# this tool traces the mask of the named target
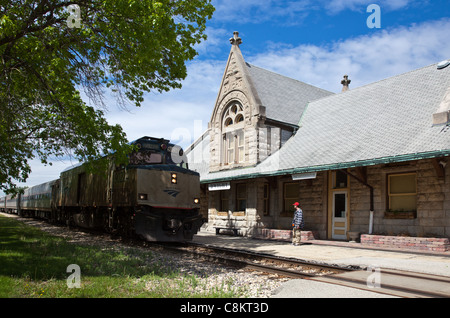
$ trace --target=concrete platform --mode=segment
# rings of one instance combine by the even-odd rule
[[[342,266],[358,266],[364,268],[371,266],[377,266],[383,268],[404,270],[446,276],[450,276],[450,252],[436,253],[422,253],[414,251],[400,250],[383,250],[372,248],[367,248],[358,243],[341,242],[333,241],[309,241],[308,243],[298,246],[294,246],[287,242],[283,242],[254,239],[244,237],[223,235],[217,235],[214,233],[202,231],[195,235],[193,241],[211,245],[245,250],[279,256],[288,257],[328,264],[334,264]]]
[[[362,247],[359,243],[328,241],[309,241],[306,245],[294,246],[287,242],[282,242],[223,235],[218,235],[214,233],[200,231],[192,241],[209,245],[243,250],[310,261],[332,265],[347,266],[357,266],[363,268],[376,268],[383,272],[383,270],[400,270],[444,276],[450,277],[450,252],[436,253],[424,253],[401,250],[383,250]],[[322,281],[300,280],[291,280],[283,285],[273,297],[321,297],[325,298],[332,297],[356,297],[361,298],[390,297],[379,293],[326,283],[326,279]]]

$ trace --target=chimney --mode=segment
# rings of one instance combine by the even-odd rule
[[[348,75],[344,75],[344,79],[341,82],[342,86],[343,84],[342,92],[348,91],[349,89],[349,85],[351,82],[352,81],[348,79]]]
[[[447,124],[450,123],[450,87],[448,87],[446,92],[440,104],[439,108],[433,115],[433,125]]]
[[[448,87],[446,91],[438,109],[433,115],[433,125],[449,124],[450,122],[450,87]],[[443,72],[445,68],[450,65],[450,60],[445,60],[437,64],[437,69]]]

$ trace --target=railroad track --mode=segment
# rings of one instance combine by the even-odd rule
[[[367,269],[354,266],[346,267],[316,263],[299,260],[219,247],[215,247],[196,243],[189,243],[178,246],[164,245],[163,248],[194,255],[200,259],[220,263],[221,265],[234,266],[269,274],[273,274],[294,279],[307,279],[329,284],[338,285],[404,298],[450,298],[450,277],[396,270],[382,269]]]
[[[343,267],[331,265],[310,262],[294,259],[273,256],[226,248],[209,246],[197,243],[188,243],[183,245],[163,244],[152,245],[182,253],[188,253],[203,260],[220,263],[225,265],[257,271],[269,274],[275,274],[284,277],[299,279],[311,278],[315,277],[324,276],[353,271],[360,268],[352,267]]]
[[[296,279],[307,279],[329,284],[340,285],[395,296],[409,298],[450,298],[450,277],[396,270],[380,269],[379,273],[370,271],[359,267],[344,267],[312,262],[308,262],[295,259],[278,257],[239,250],[215,247],[198,243],[178,244],[155,244],[139,240],[127,239],[126,242],[132,245],[168,249],[174,251],[192,254],[196,257],[221,264],[258,271]],[[104,235],[106,234],[89,231],[83,231],[92,235]],[[372,278],[376,278],[372,285],[370,282]]]
[[[314,278],[315,281],[355,288],[404,298],[450,298],[450,277],[429,274],[387,269],[381,269],[377,272],[370,269],[368,270],[363,270],[350,273],[343,273],[331,276]]]

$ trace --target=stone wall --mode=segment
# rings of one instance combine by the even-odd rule
[[[299,186],[298,201],[304,213],[305,230],[316,231],[322,237],[326,237],[327,215],[327,183],[326,172],[319,172],[315,179],[297,181],[293,181],[291,175],[277,177],[270,182],[270,212],[269,216],[263,216],[261,199],[263,196],[263,189],[262,184],[269,179],[259,179],[260,184],[258,192],[258,218],[259,222],[258,227],[260,228],[264,227],[281,230],[290,230],[294,211],[292,207],[292,213],[286,215],[282,214],[283,208],[283,191],[285,183],[298,182]]]
[[[428,159],[397,164],[372,166],[366,168],[367,183],[374,187],[374,222],[373,233],[391,236],[402,234],[419,237],[450,237],[450,164],[444,169],[445,177],[437,177],[434,159]],[[274,177],[253,179],[238,181],[247,183],[247,207],[245,213],[237,213],[231,210],[225,213],[217,211],[220,206],[220,191],[209,192],[208,196],[209,202],[208,208],[209,226],[225,226],[239,228],[242,235],[249,236],[257,235],[262,228],[281,230],[290,230],[293,214],[282,215],[283,205],[283,185],[287,182],[294,182],[291,175]],[[328,172],[318,172],[315,179],[297,181],[299,185],[299,200],[301,208],[304,212],[305,230],[310,231],[316,231],[321,238],[328,238]],[[416,217],[411,219],[392,219],[385,216],[387,208],[387,175],[392,174],[405,173],[416,172],[417,186],[417,206]],[[349,231],[369,234],[370,189],[350,176],[349,191]],[[263,212],[263,202],[264,184],[269,184],[270,192],[269,216],[265,216]],[[231,183],[229,206],[233,207],[236,203],[235,192],[236,181]],[[357,169],[348,169],[351,174],[358,175]]]
[[[209,204],[208,209],[209,227],[220,226],[240,228],[240,233],[246,236],[254,236],[261,228],[270,228],[280,230],[290,230],[294,211],[292,207],[292,212],[287,215],[282,215],[283,205],[283,191],[284,183],[289,182],[299,182],[299,199],[300,205],[304,212],[305,230],[311,231],[315,231],[322,237],[326,237],[327,199],[326,184],[326,173],[318,173],[317,178],[309,180],[296,181],[292,181],[292,176],[286,176],[270,178],[261,178],[231,182],[231,189],[228,191],[230,211],[217,211],[220,207],[220,191],[215,191],[209,192]],[[238,182],[245,182],[247,185],[247,207],[245,213],[238,213],[232,210],[236,204],[235,187]],[[264,184],[268,184],[270,193],[269,206],[269,215],[265,216],[263,210]]]
[[[447,164],[445,171],[445,178],[438,178],[433,159],[428,159],[389,165],[380,165],[367,168],[367,183],[374,187],[374,233],[381,233],[387,235],[407,234],[413,236],[423,236],[450,237],[450,169]],[[387,209],[387,176],[391,174],[402,173],[417,172],[417,217],[410,219],[395,219],[384,217]],[[350,182],[350,230],[368,234],[369,228],[370,193],[368,188],[351,177]],[[351,174],[356,174],[354,169],[350,169]]]
[[[316,231],[321,238],[326,238],[327,226],[327,185],[327,172],[318,172],[315,179],[297,181],[300,183],[299,203],[302,209],[305,223],[305,230]]]

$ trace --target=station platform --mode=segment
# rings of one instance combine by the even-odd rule
[[[212,232],[200,231],[192,241],[213,246],[236,249],[290,258],[298,259],[331,265],[359,267],[362,269],[373,268],[408,271],[450,277],[450,252],[429,252],[425,253],[407,250],[390,250],[365,247],[359,243],[319,240],[313,240],[299,246],[295,246],[288,242],[254,239],[240,236],[218,235]],[[364,298],[387,297],[378,293],[341,286],[333,285],[322,282],[307,280],[293,280],[284,284],[274,297],[321,297],[325,298],[332,297],[351,297]]]
[[[413,271],[445,276],[450,276],[450,252],[421,252],[417,251],[396,249],[397,250],[380,249],[364,246],[359,243],[321,240],[312,240],[298,246],[294,246],[288,242],[269,240],[254,239],[240,236],[223,235],[205,231],[201,231],[194,236],[193,242],[222,247],[231,248],[279,256],[299,259],[327,264],[335,264],[341,266],[357,266],[363,268],[376,265],[383,268]]]

